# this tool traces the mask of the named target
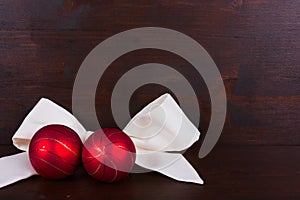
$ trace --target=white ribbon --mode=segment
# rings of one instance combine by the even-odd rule
[[[199,139],[200,133],[185,115],[170,94],[164,94],[149,104],[131,119],[123,131],[130,136],[136,147],[136,164],[147,169],[159,172],[176,180],[181,181],[203,184],[203,181],[194,169],[184,157],[179,153],[169,153],[169,151],[182,151],[186,149]],[[41,128],[47,125],[54,124],[59,124],[67,126],[74,130],[79,136],[83,143],[92,132],[86,130],[74,116],[64,109],[48,99],[42,98],[35,106],[27,116],[12,138],[14,146],[25,152],[10,156],[0,158],[0,188],[29,177],[33,175],[37,175],[37,173],[32,167],[27,152],[31,138]]]

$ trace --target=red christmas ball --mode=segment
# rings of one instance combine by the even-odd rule
[[[105,128],[95,132],[88,138],[84,144],[82,151],[82,159],[83,165],[89,175],[98,180],[105,182],[113,182],[119,180],[128,174],[131,170],[134,165],[136,156],[135,151],[136,153],[135,147],[131,139],[125,133],[118,129],[112,128]]]
[[[74,173],[74,172],[80,164],[81,153],[82,143],[79,137],[76,132],[69,128],[65,126],[61,125],[48,125],[38,130],[33,137],[30,143],[29,148],[29,158],[32,165],[36,172],[43,177],[50,179],[58,179],[63,178]]]

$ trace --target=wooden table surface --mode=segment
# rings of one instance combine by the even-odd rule
[[[87,175],[82,167],[71,177],[61,180],[49,180],[36,176],[19,182],[1,189],[0,194],[1,199],[9,199],[14,197],[16,199],[117,199],[299,199],[300,195],[299,185],[300,183],[300,147],[296,146],[236,146],[218,145],[210,155],[203,159],[198,159],[197,154],[200,146],[196,144],[184,154],[189,161],[202,176],[205,181],[204,185],[177,182],[159,174],[154,172],[139,174],[132,174],[118,182],[114,183],[103,183],[95,181]],[[16,151],[11,147],[0,147],[3,156]]]
[[[12,198],[17,199],[137,199],[300,199],[300,13],[300,0],[213,0],[209,1],[189,0],[160,1],[156,0],[135,1],[125,0],[53,0],[49,1],[27,0],[0,0],[0,156],[7,156],[19,151],[12,146],[11,138],[24,118],[41,97],[48,97],[71,112],[72,104],[72,90],[77,71],[87,54],[98,44],[113,35],[129,29],[141,27],[162,27],[179,31],[193,38],[207,50],[217,65],[225,84],[227,99],[227,114],[224,128],[219,141],[211,153],[203,159],[199,159],[198,154],[210,122],[211,112],[210,98],[203,79],[196,75],[192,65],[182,58],[169,52],[155,49],[144,49],[130,52],[116,59],[108,68],[99,82],[96,97],[96,109],[99,122],[104,127],[116,127],[110,106],[113,87],[123,74],[134,67],[146,63],[155,62],[165,64],[179,71],[191,84],[197,96],[201,113],[201,122],[196,124],[202,133],[200,140],[185,152],[185,156],[205,180],[204,186],[177,182],[154,172],[142,174],[132,174],[120,182],[109,184],[99,183],[89,178],[81,167],[75,175],[63,180],[55,181],[46,180],[40,177],[33,177],[0,189],[0,199]],[[176,97],[168,88],[154,84],[148,84],[137,89],[131,97],[129,108],[132,115],[139,111],[144,105],[165,92],[169,92]],[[192,100],[188,95],[185,100]]]

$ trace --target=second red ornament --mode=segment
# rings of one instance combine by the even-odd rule
[[[136,152],[135,147],[131,139],[125,133],[118,129],[112,128],[106,128],[97,131],[90,136],[84,144],[82,152],[82,160],[84,167],[88,173],[90,175],[97,180],[108,182],[113,182],[119,180],[128,174],[131,170],[134,165],[136,156],[135,153]]]

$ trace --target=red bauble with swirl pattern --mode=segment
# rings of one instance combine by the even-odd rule
[[[61,125],[49,125],[42,128],[36,132],[31,141],[29,147],[29,158],[32,165],[36,172],[43,177],[50,179],[58,179],[63,178],[69,175],[73,174],[80,164],[81,159],[81,155],[82,143],[79,137],[76,132],[69,128],[65,126]]]
[[[105,182],[113,182],[119,180],[127,175],[131,170],[134,165],[136,156],[135,151],[136,153],[135,147],[131,139],[125,133],[118,129],[112,128],[106,128],[97,131],[90,136],[84,144],[82,152],[82,160],[84,167],[88,173],[90,175],[97,180]]]

